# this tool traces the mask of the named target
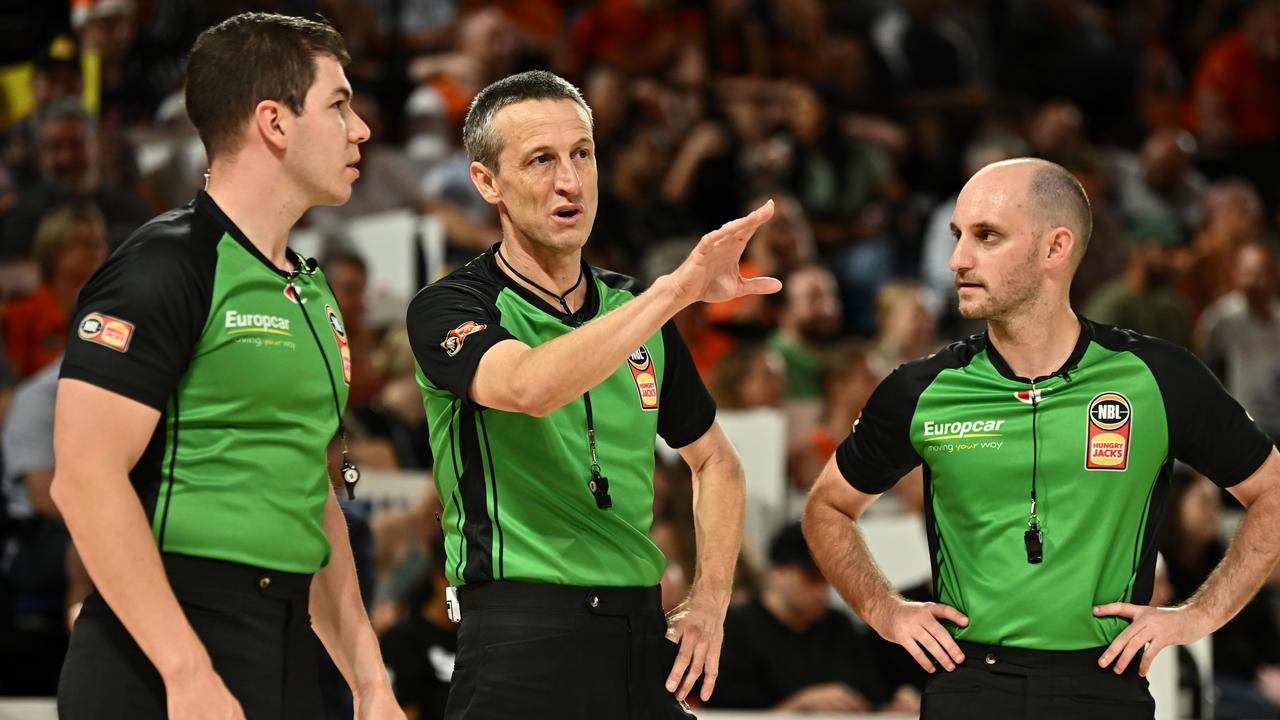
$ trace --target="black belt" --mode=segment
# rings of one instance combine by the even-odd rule
[[[176,589],[207,589],[256,596],[298,601],[308,601],[313,575],[286,572],[262,568],[238,563],[164,552],[161,557],[170,585]]]
[[[660,587],[592,587],[506,581],[492,581],[465,585],[458,590],[462,616],[473,610],[504,609],[544,610],[566,612],[578,612],[595,615],[638,615],[662,612]]]
[[[963,666],[997,672],[1027,676],[1042,675],[1071,675],[1113,671],[1098,667],[1097,661],[1105,650],[1106,646],[1069,651],[1050,651],[981,644],[957,640],[957,644],[965,655]],[[1140,651],[1130,662],[1122,677],[1136,676],[1143,656]]]

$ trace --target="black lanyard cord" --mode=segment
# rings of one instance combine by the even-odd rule
[[[557,293],[545,288],[520,272],[504,257],[500,250],[496,250],[494,255],[517,277],[537,290],[557,300],[562,307],[565,315],[572,315],[566,298],[581,285],[585,275],[580,266],[578,277],[574,284],[562,293]]]
[[[304,322],[310,331],[316,346],[321,355],[329,382],[338,425],[342,456],[342,465],[340,469],[349,500],[353,500],[355,486],[360,478],[359,469],[351,463],[349,458],[341,405],[336,388],[336,380],[319,336],[311,322],[301,292],[293,282],[304,266],[299,264],[299,270],[294,271],[288,279],[288,284],[304,318]]]

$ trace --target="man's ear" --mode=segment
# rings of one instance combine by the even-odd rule
[[[501,194],[497,185],[497,173],[479,161],[472,161],[470,165],[470,178],[484,200],[489,204],[498,205],[501,199]]]
[[[1045,257],[1045,264],[1048,269],[1055,269],[1069,263],[1072,256],[1076,241],[1074,234],[1070,229],[1064,226],[1060,226],[1050,229],[1047,249]]]
[[[293,113],[276,100],[263,100],[255,107],[252,119],[253,129],[272,150],[281,153],[286,149],[293,119]]]

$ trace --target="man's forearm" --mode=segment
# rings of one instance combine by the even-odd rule
[[[148,522],[140,502],[127,477],[100,472],[60,467],[51,489],[84,565],[98,591],[147,657],[167,682],[211,667],[212,660],[184,614],[168,581]]]
[[[659,278],[650,289],[623,306],[563,336],[528,349],[517,365],[511,381],[515,394],[525,399],[533,414],[543,415],[567,404],[601,383],[614,372],[627,357],[643,344],[683,307],[671,291],[666,278]]]
[[[879,611],[898,595],[874,561],[861,531],[856,522],[835,507],[819,501],[811,501],[806,507],[802,521],[803,532],[819,567],[832,585],[858,615],[879,632],[877,625]]]
[[[388,682],[377,641],[362,602],[345,520],[335,497],[331,490],[325,506],[324,528],[331,545],[330,562],[314,577],[309,602],[314,630],[354,693],[358,696],[379,688]]]
[[[697,546],[697,567],[691,593],[696,595],[705,594],[727,607],[732,592],[734,573],[741,543],[745,505],[745,474],[736,454],[731,452],[728,456],[713,457],[694,473],[693,486],[694,521]]]
[[[1248,508],[1225,557],[1186,605],[1203,613],[1210,624],[1209,632],[1218,629],[1238,613],[1258,591],[1269,576],[1280,555],[1280,537],[1275,530],[1280,521],[1280,490],[1273,490],[1259,496]]]

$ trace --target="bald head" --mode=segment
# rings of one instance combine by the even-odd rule
[[[1023,189],[1025,209],[1033,219],[1035,235],[1039,236],[1057,227],[1064,227],[1070,230],[1075,240],[1071,260],[1073,269],[1078,266],[1086,250],[1091,235],[1093,222],[1089,199],[1078,179],[1062,166],[1040,158],[1016,158],[987,165],[979,174],[998,173],[992,180],[1006,180],[1013,185]]]

